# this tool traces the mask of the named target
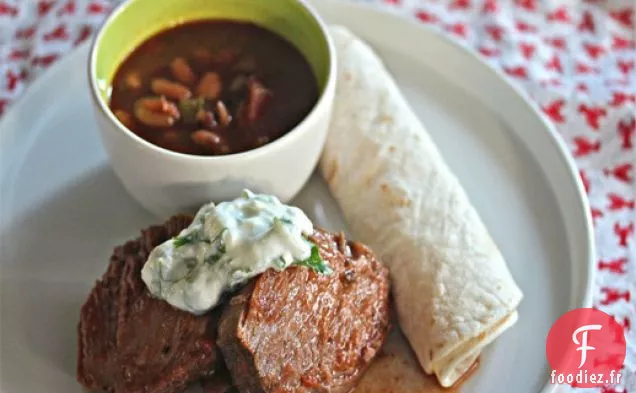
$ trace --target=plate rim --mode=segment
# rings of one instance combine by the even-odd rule
[[[311,0],[310,4],[321,16],[321,9],[333,8],[338,9],[358,9],[376,14],[378,18],[394,19],[406,24],[420,35],[425,35],[432,39],[440,40],[446,44],[451,46],[453,50],[468,56],[484,71],[491,73],[501,82],[504,87],[514,94],[521,105],[538,119],[546,132],[548,139],[557,149],[561,160],[564,164],[568,172],[570,180],[574,182],[576,193],[577,204],[576,208],[584,219],[586,248],[587,257],[585,274],[587,279],[585,283],[582,300],[576,304],[572,304],[574,300],[570,300],[569,307],[591,307],[596,273],[594,266],[596,254],[592,219],[588,201],[583,183],[578,173],[578,168],[565,143],[554,126],[539,109],[520,85],[515,84],[499,69],[494,67],[472,50],[459,41],[453,39],[447,34],[434,28],[403,15],[393,13],[374,4],[361,3],[339,0]],[[4,142],[18,129],[11,129],[10,125],[16,122],[18,115],[26,110],[33,98],[52,82],[56,84],[53,77],[84,57],[88,58],[88,53],[94,37],[70,50],[62,59],[45,70],[29,85],[23,93],[10,107],[0,119],[0,148],[6,147]],[[552,393],[559,387],[547,381],[540,393]],[[583,262],[569,265],[570,276],[574,278],[574,270],[582,267]],[[502,118],[500,112],[494,111],[495,116]],[[326,24],[331,24],[326,17]]]

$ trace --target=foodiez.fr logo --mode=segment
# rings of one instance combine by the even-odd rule
[[[620,371],[624,362],[626,350],[626,343],[623,328],[609,315],[601,311],[589,308],[571,310],[556,321],[549,332],[546,343],[546,355],[551,368],[551,383],[568,384],[572,386],[586,388],[621,383]]]

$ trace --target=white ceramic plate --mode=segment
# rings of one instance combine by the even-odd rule
[[[480,369],[461,391],[468,393],[536,393],[544,388],[548,371],[544,353],[545,338],[553,321],[570,308],[590,306],[593,248],[591,226],[582,189],[571,160],[552,129],[529,103],[497,73],[461,47],[421,26],[363,6],[321,1],[316,6],[329,22],[344,24],[371,43],[382,55],[469,194],[507,260],[514,276],[525,294],[518,324],[493,344],[483,356]],[[0,123],[0,324],[0,392],[82,392],[75,380],[76,331],[79,309],[95,280],[102,274],[114,246],[136,235],[139,229],[162,220],[145,212],[128,196],[111,171],[98,138],[90,106],[86,76],[88,45],[84,45],[43,75]],[[322,226],[337,230],[344,226],[337,207],[321,179],[316,175],[294,201]]]

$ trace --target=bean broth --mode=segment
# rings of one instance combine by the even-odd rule
[[[161,32],[144,42],[129,55],[117,70],[113,81],[110,108],[121,123],[142,138],[158,146],[180,153],[199,155],[220,155],[242,152],[259,147],[280,137],[296,126],[309,112],[317,101],[319,92],[316,79],[308,62],[293,45],[275,33],[253,24],[227,20],[208,20],[186,23]]]

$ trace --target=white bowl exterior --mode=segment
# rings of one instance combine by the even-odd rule
[[[315,106],[300,124],[278,139],[259,148],[236,154],[221,156],[199,156],[176,153],[157,147],[134,134],[120,123],[100,97],[96,84],[94,69],[95,53],[101,32],[97,35],[90,52],[88,76],[94,110],[102,142],[108,154],[111,165],[126,189],[140,205],[162,218],[181,212],[192,211],[207,202],[233,199],[245,188],[258,192],[273,194],[285,203],[297,194],[308,180],[316,165],[323,147],[331,117],[337,75],[335,50],[325,24],[308,3],[298,0],[315,19],[321,30],[329,51],[327,80]],[[111,18],[117,14],[116,9]]]
[[[148,148],[122,129],[94,103],[94,108],[102,141],[114,170],[128,192],[145,208],[158,216],[165,217],[181,212],[191,211],[206,202],[233,199],[245,188],[275,195],[285,202],[294,197],[306,182],[316,165],[325,140],[331,115],[334,92],[334,83],[328,82],[322,97],[310,115],[287,135],[273,145],[244,154],[215,157],[197,157],[169,154],[158,149]]]

